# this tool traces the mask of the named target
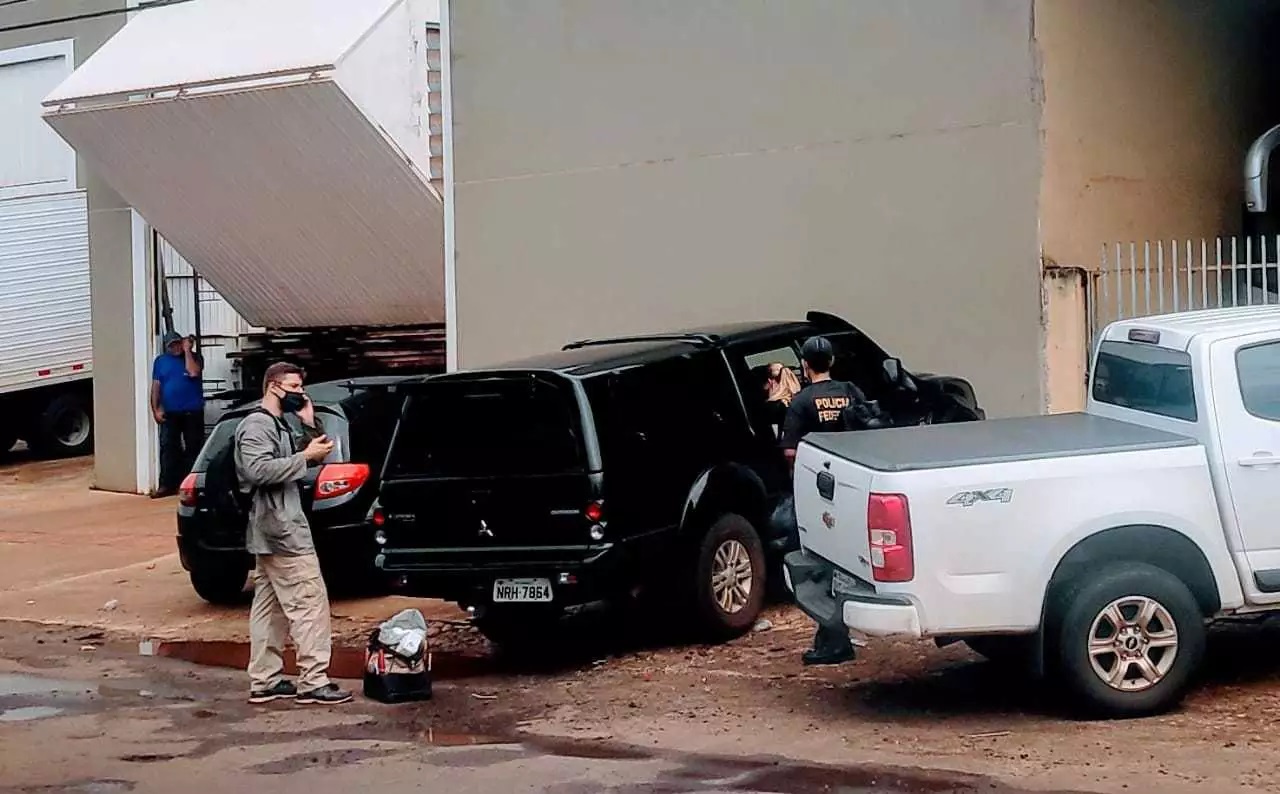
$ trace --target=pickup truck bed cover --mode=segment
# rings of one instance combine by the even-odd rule
[[[878,471],[895,472],[1008,462],[1049,457],[1078,456],[1196,445],[1200,442],[1190,437],[1084,413],[1069,413],[1043,416],[1002,419],[884,430],[809,434],[804,441],[820,449]]]

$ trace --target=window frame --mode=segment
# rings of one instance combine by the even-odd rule
[[[1239,346],[1234,352],[1233,357],[1235,369],[1236,386],[1239,392],[1242,406],[1249,415],[1260,420],[1280,424],[1280,415],[1274,416],[1267,416],[1260,413],[1250,407],[1242,376],[1242,372],[1240,356],[1249,351],[1265,347],[1274,346],[1280,349],[1280,339],[1271,339]]]
[[[1136,342],[1108,339],[1101,342],[1095,355],[1093,369],[1088,386],[1088,399],[1106,406],[1193,425],[1200,421],[1200,406],[1197,397],[1197,386],[1198,378],[1190,352]],[[1105,363],[1102,359],[1104,355],[1116,358],[1123,358],[1107,351],[1108,346],[1120,346],[1122,350],[1139,349],[1159,350],[1169,354],[1184,356],[1190,380],[1190,416],[1184,416],[1158,410],[1121,404],[1098,396],[1098,368]],[[1131,361],[1135,359],[1124,359]]]

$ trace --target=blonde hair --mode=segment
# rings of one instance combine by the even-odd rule
[[[781,401],[784,405],[788,405],[792,399],[801,389],[799,380],[791,369],[780,362],[771,362],[769,366],[769,379],[766,385],[768,390],[767,401]],[[775,366],[779,371],[779,377],[775,380],[772,373]]]

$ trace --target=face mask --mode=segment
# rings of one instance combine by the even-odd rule
[[[300,392],[284,392],[280,397],[281,409],[287,413],[296,413],[302,409],[307,403],[307,399],[304,393]]]

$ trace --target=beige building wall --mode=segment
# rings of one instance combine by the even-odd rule
[[[783,2],[728,0],[593,0],[456,0],[445,3],[451,47],[452,160],[458,360],[466,368],[552,349],[571,339],[744,319],[800,317],[810,307],[844,314],[915,368],[968,376],[994,416],[1036,412],[1042,407],[1042,353],[1036,223],[1040,176],[1040,109],[1030,0]]]
[[[135,419],[134,304],[132,269],[132,221],[128,206],[79,161],[77,178],[80,185],[88,191],[92,315],[94,351],[95,488],[127,492],[138,491],[137,436],[147,428],[139,428]],[[0,33],[0,49],[73,38],[77,67],[125,24],[126,14],[120,14]],[[40,0],[0,7],[0,28],[125,8],[125,0]]]
[[[1240,228],[1243,154],[1249,142],[1275,121],[1265,114],[1260,24],[1266,0],[1205,3],[1201,0],[1037,0],[1036,35],[1043,66],[1044,96],[1044,158],[1040,221],[1045,259],[1052,265],[1098,269],[1103,243],[1237,234]],[[1083,405],[1084,362],[1088,354],[1082,277],[1076,277],[1078,295],[1056,278],[1046,280],[1047,358],[1046,392],[1051,410],[1075,410]]]

